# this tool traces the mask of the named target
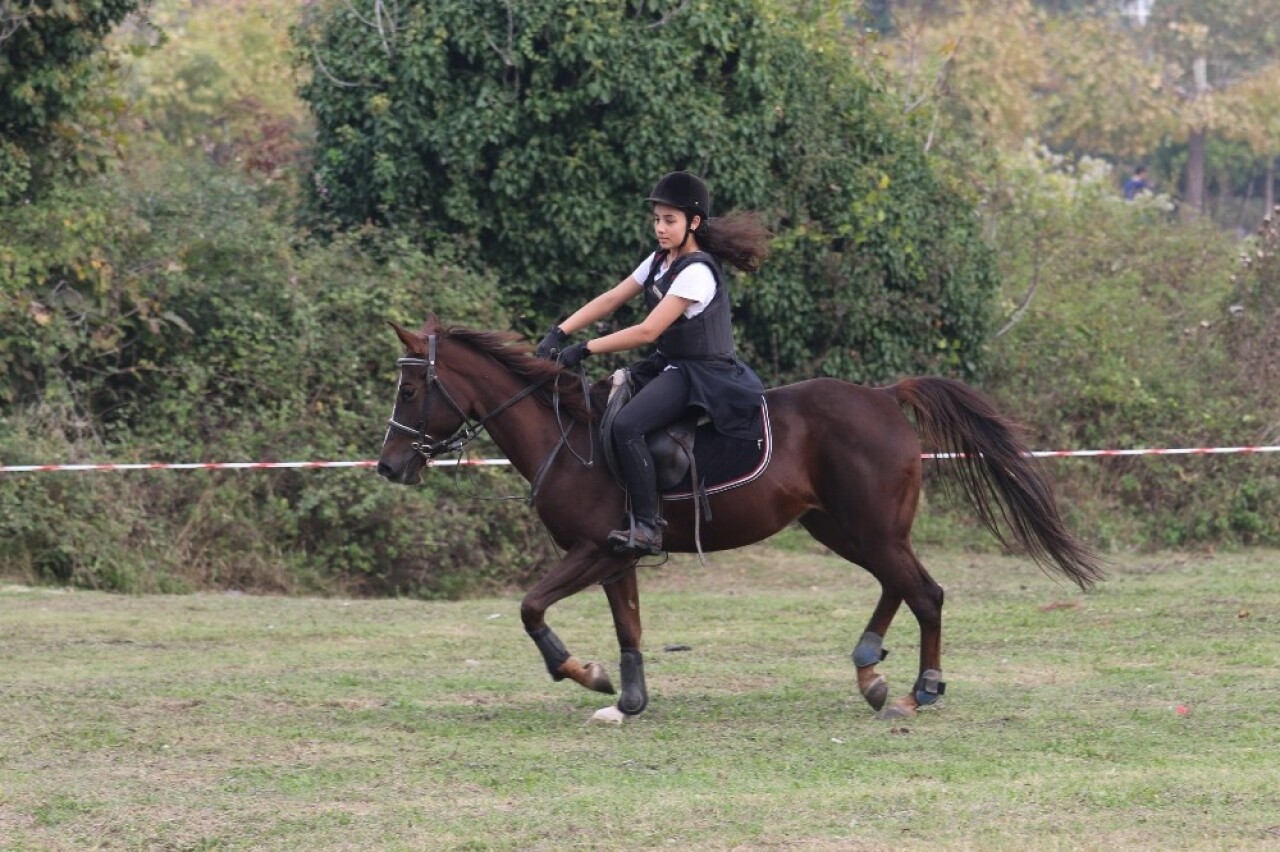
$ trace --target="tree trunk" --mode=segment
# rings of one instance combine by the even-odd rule
[[[1188,220],[1198,218],[1205,211],[1205,180],[1207,127],[1202,126],[1191,129],[1188,140],[1188,156],[1185,175],[1184,204],[1182,210],[1183,218]],[[1198,99],[1207,93],[1208,89],[1207,57],[1197,57],[1192,64],[1194,87],[1193,99]]]
[[[1207,130],[1202,127],[1191,131],[1187,142],[1188,152],[1185,175],[1184,201],[1182,211],[1184,219],[1194,219],[1199,217],[1204,209],[1205,197],[1205,153]]]
[[[1264,180],[1264,217],[1270,217],[1275,215],[1275,171],[1276,157],[1269,157],[1267,161]]]
[[[1235,227],[1238,234],[1242,236],[1247,234],[1247,230],[1246,221],[1248,214],[1256,181],[1256,179],[1251,178],[1248,184],[1243,198],[1239,206],[1239,211]]]

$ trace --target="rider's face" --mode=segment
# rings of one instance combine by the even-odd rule
[[[653,218],[654,230],[660,249],[671,249],[680,245],[684,239],[687,230],[688,218],[682,210],[662,204],[655,204],[653,208]]]

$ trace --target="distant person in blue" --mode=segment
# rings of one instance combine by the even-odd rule
[[[1132,201],[1138,194],[1152,189],[1151,185],[1146,178],[1147,170],[1145,166],[1139,165],[1135,169],[1132,175],[1123,183],[1123,192],[1125,201]]]

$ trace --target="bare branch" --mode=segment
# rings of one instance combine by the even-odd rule
[[[26,19],[32,15],[33,11],[20,12],[15,10],[10,2],[0,2],[0,44],[12,37],[25,23]]]
[[[1038,235],[1032,253],[1033,272],[1030,284],[1019,304],[1005,325],[995,333],[994,337],[998,339],[1018,324],[1028,308],[1038,288],[1040,280],[1040,269],[1041,241]]]
[[[657,28],[664,26],[669,23],[685,11],[689,5],[689,0],[685,0],[679,6],[671,10],[667,13],[659,20],[645,26],[651,30]]]
[[[384,11],[383,0],[375,0],[375,17],[377,24],[377,29],[384,48],[384,51],[388,59],[394,59],[394,54],[386,31],[383,24],[384,17],[388,17]],[[390,18],[389,23],[393,38],[395,33],[395,20]]]
[[[384,52],[389,59],[394,57],[394,51],[392,45],[398,26],[398,3],[395,11],[387,12],[383,0],[374,0],[373,18],[367,18],[359,13],[351,0],[344,0],[344,4],[348,10],[358,21],[371,29],[377,30]],[[390,37],[387,35],[390,29]]]
[[[517,64],[515,60],[515,30],[514,13],[511,5],[508,1],[506,5],[507,13],[507,26],[506,45],[505,49],[498,44],[486,30],[484,36],[487,43],[503,62],[505,68],[511,71],[514,88],[518,91],[520,87],[520,76]]]
[[[313,46],[312,54],[315,60],[316,65],[325,77],[336,86],[347,88],[357,88],[363,85],[358,83],[347,82],[339,79],[331,73],[325,65],[321,57],[318,47]]]
[[[909,114],[929,99],[938,95],[942,92],[955,61],[955,54],[959,46],[959,41],[957,40],[955,47],[940,66],[930,86],[912,102],[906,105],[904,109],[904,114]]]
[[[354,17],[363,24],[371,28],[377,28],[375,21],[364,17],[357,11],[351,0],[344,0],[344,4]],[[375,16],[377,11],[375,6]]]
[[[939,106],[935,103],[934,112],[931,120],[930,129],[923,148],[923,152],[927,155],[930,151],[935,139],[935,135],[941,110]]]

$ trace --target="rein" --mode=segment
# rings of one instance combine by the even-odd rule
[[[492,420],[538,390],[553,377],[548,376],[531,383],[478,420],[473,420],[461,407],[443,384],[436,368],[438,335],[432,333],[428,338],[428,358],[404,357],[397,360],[397,367],[401,368],[401,383],[404,367],[426,367],[426,384],[422,416],[416,427],[411,427],[396,420],[394,415],[387,421],[390,428],[415,437],[411,447],[429,462],[442,454],[460,452],[483,432],[488,421]],[[559,406],[559,381],[553,385],[553,405],[559,438],[555,446],[540,465],[531,482],[530,494],[526,500],[529,505],[533,504],[542,481],[563,446],[568,446],[571,453],[588,468],[593,466],[594,442],[589,425],[588,430],[589,447],[586,459],[567,441],[573,426],[572,420],[566,430]],[[431,405],[431,390],[437,387],[447,403],[462,419],[463,423],[451,436],[438,439],[426,431]],[[579,375],[586,405],[590,408],[590,396],[585,373],[579,366]]]

